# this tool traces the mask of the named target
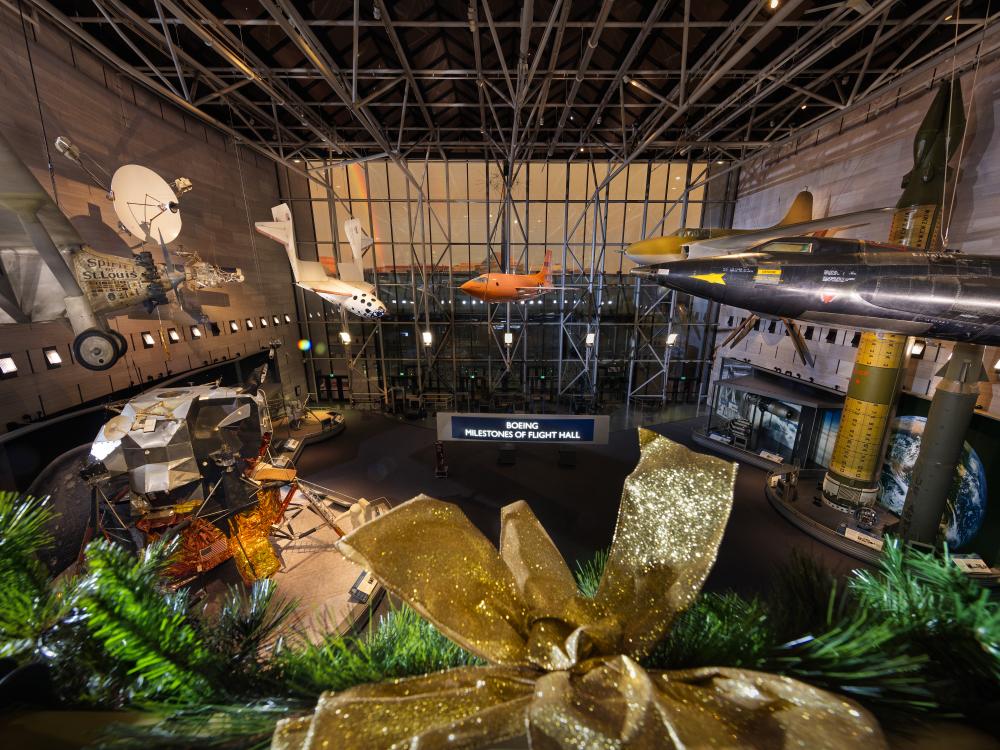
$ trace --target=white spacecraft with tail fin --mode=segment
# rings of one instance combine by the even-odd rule
[[[371,320],[381,319],[386,313],[386,305],[376,297],[374,286],[364,280],[362,265],[363,251],[375,242],[365,234],[357,218],[345,221],[344,229],[352,250],[353,262],[339,262],[338,267],[339,278],[330,276],[321,262],[300,260],[297,252],[292,215],[289,206],[285,203],[272,207],[272,222],[255,222],[255,229],[261,234],[281,244],[285,247],[296,285],[312,291],[333,304],[340,306],[359,317]]]

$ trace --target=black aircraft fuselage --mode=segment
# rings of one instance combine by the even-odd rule
[[[773,318],[790,318],[812,323],[878,330],[945,340],[1000,346],[1000,256],[964,255],[956,252],[928,253],[911,248],[854,240],[805,237],[794,237],[765,242],[744,253],[671,262],[632,270],[638,275],[648,277],[667,287]]]

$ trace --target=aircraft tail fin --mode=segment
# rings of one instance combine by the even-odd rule
[[[326,280],[328,277],[321,263],[313,261],[303,261],[298,258],[292,216],[289,206],[285,203],[272,207],[272,222],[255,222],[255,228],[258,233],[275,241],[284,246],[291,268],[295,282],[301,284]]]
[[[810,191],[804,190],[797,194],[784,218],[779,222],[777,226],[783,226],[812,221],[813,205],[813,197]]]
[[[552,249],[547,249],[545,253],[542,266],[538,273],[538,275],[546,286],[552,286],[552,269],[551,265],[552,253]]]
[[[340,264],[340,280],[353,282],[364,281],[363,270],[363,256],[364,250],[373,245],[375,241],[366,234],[359,220],[354,217],[345,221],[344,230],[352,251],[353,262],[346,262],[342,260]]]

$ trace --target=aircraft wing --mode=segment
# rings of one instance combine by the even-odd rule
[[[0,247],[11,249],[32,248],[33,245],[11,209],[15,206],[24,207],[35,212],[57,246],[61,249],[83,245],[82,238],[31,172],[23,163],[5,138],[0,135]]]
[[[797,236],[819,231],[836,231],[869,224],[880,219],[891,215],[893,208],[878,208],[847,213],[804,222],[779,226],[710,239],[690,242],[688,257],[702,257],[741,251],[762,242],[782,237]]]

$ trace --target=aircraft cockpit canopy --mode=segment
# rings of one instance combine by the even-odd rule
[[[488,276],[486,275],[482,275],[472,279],[473,283],[482,283],[484,284],[488,282]]]
[[[694,240],[698,241],[710,239],[711,233],[709,229],[693,228],[682,228],[675,231],[675,236],[685,240]]]

